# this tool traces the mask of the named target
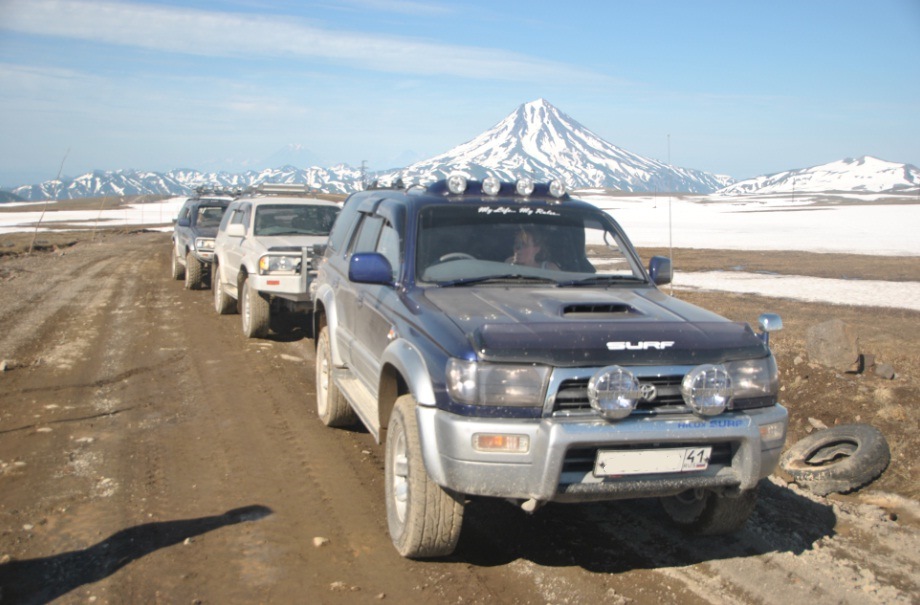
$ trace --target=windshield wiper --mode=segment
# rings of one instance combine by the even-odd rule
[[[563,281],[557,283],[557,287],[580,286],[602,285],[626,282],[632,283],[637,282],[645,283],[644,279],[633,276],[617,275],[599,275],[575,280]]]
[[[437,282],[438,287],[449,287],[497,281],[535,281],[545,283],[555,283],[555,280],[544,277],[519,274],[506,274],[500,275],[481,276],[464,278],[442,282]]]

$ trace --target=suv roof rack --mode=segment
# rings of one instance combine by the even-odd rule
[[[261,183],[254,185],[247,189],[247,193],[253,194],[274,195],[305,195],[317,192],[307,184],[293,183]]]
[[[212,196],[231,196],[229,197],[239,196],[242,192],[240,188],[235,188],[215,186],[205,185],[199,185],[194,188],[195,197]]]

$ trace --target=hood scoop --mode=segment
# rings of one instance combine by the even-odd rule
[[[562,316],[569,319],[589,319],[622,318],[628,316],[642,316],[643,314],[629,304],[615,302],[615,303],[605,302],[607,303],[576,303],[565,305],[562,309]]]

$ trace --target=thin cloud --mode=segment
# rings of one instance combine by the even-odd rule
[[[444,44],[420,39],[327,29],[292,17],[258,16],[139,4],[74,0],[11,0],[6,5],[0,28],[25,33],[200,56],[282,58],[326,61],[372,71],[418,75],[457,76],[467,78],[524,81],[542,81],[564,77],[568,79],[607,79],[601,75],[574,66],[498,49]]]

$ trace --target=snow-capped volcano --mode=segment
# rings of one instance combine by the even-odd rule
[[[788,193],[797,192],[860,192],[867,193],[916,191],[920,184],[920,169],[913,165],[894,163],[869,156],[863,156],[856,159],[849,158],[809,168],[787,171],[740,181],[722,189],[718,193],[727,195]]]
[[[394,173],[394,178],[400,177],[406,182],[431,181],[459,171],[479,180],[491,174],[510,181],[528,174],[538,181],[561,177],[569,188],[606,187],[632,192],[660,191],[711,192],[730,183],[732,179],[700,171],[680,168],[634,154],[607,142],[542,98],[522,105],[495,126],[468,142],[453,148],[445,153],[417,163]]]

